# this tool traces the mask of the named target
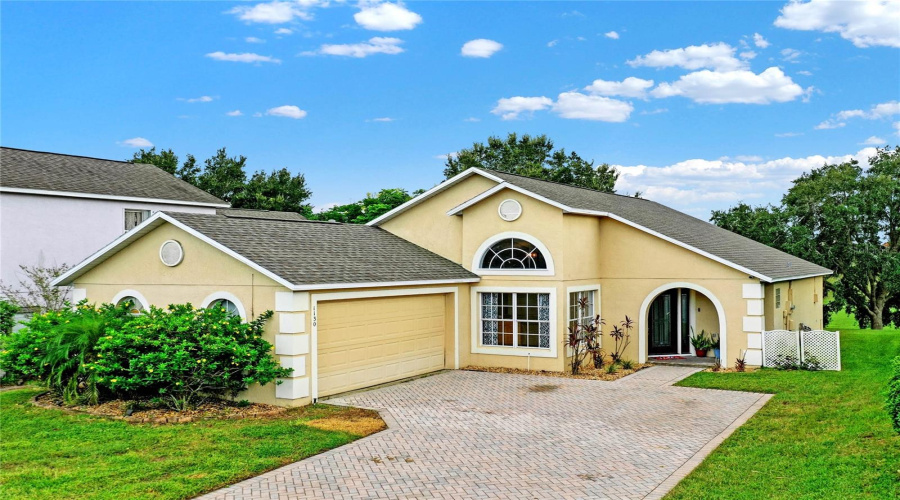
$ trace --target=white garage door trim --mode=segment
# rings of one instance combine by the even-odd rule
[[[402,289],[351,292],[336,292],[311,295],[311,311],[312,317],[310,361],[311,385],[311,393],[313,402],[318,401],[318,343],[317,308],[318,302],[351,299],[376,298],[406,296],[444,294],[452,293],[454,301],[454,368],[459,370],[459,300],[458,287],[438,287],[436,288]]]

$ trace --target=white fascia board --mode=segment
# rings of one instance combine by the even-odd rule
[[[408,281],[384,282],[346,283],[298,285],[293,285],[292,289],[296,291],[329,290],[383,287],[411,286],[445,284],[474,283],[480,282],[480,278],[473,278],[438,280]]]
[[[829,271],[827,272],[817,273],[813,274],[797,276],[782,278],[773,279],[770,283],[782,282],[787,281],[804,279],[814,277],[822,276],[826,276],[834,274],[834,271]]]
[[[179,205],[203,207],[222,208],[230,208],[230,205],[226,203],[217,203],[195,202],[180,200],[175,200],[122,196],[72,192],[30,189],[20,188],[0,187],[0,192],[5,192],[19,194],[27,194],[45,196],[50,196],[93,199],[103,200],[122,201],[161,204]]]
[[[162,223],[163,212],[156,212],[146,220],[129,231],[123,234],[61,275],[56,278],[51,282],[51,286],[58,286],[71,284],[72,280],[78,277],[104,260],[107,254],[112,251],[116,251],[125,246],[132,240],[142,236]]]
[[[367,223],[368,226],[376,226],[396,216],[410,208],[433,196],[441,191],[454,185],[460,181],[474,174],[482,175],[484,177],[499,183],[503,183],[503,180],[480,169],[476,168],[470,168],[445,181],[416,197],[395,208],[379,217]]]

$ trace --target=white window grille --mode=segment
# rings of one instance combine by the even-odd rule
[[[550,302],[548,293],[481,293],[481,345],[550,349]]]
[[[595,315],[594,300],[594,290],[571,292],[569,295],[569,317],[568,326],[573,328],[577,325],[582,325],[592,323]],[[583,310],[580,301],[583,299],[587,299],[586,303],[587,307]]]

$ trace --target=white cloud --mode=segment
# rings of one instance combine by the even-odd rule
[[[823,165],[844,162],[855,159],[865,166],[869,157],[874,155],[875,148],[865,148],[853,155],[833,156],[816,155],[799,158],[785,157],[763,162],[759,157],[747,156],[738,156],[733,159],[725,158],[717,160],[691,159],[660,167],[641,165],[628,166],[612,165],[620,171],[620,177],[615,188],[621,192],[643,191],[645,198],[670,204],[680,207],[695,207],[716,208],[709,202],[719,202],[731,204],[740,200],[765,199],[775,202],[791,186],[791,182],[805,172]]]
[[[788,132],[784,133],[777,133],[773,135],[776,137],[783,138],[787,138],[800,136],[804,135],[803,133],[799,132]]]
[[[558,44],[558,40],[555,39],[547,43],[547,47],[551,47],[551,48],[557,45]]]
[[[295,119],[301,119],[307,116],[307,112],[294,105],[285,105],[271,108],[266,111],[266,115],[284,117]]]
[[[399,45],[403,43],[403,40],[397,38],[381,37],[374,37],[365,42],[350,44],[324,44],[317,51],[301,53],[304,55],[313,55],[320,54],[362,58],[375,54],[386,54],[393,55],[402,53],[405,50]]]
[[[137,148],[150,148],[154,146],[152,142],[142,137],[136,137],[128,139],[119,142],[120,145],[128,147]]]
[[[391,122],[395,121],[395,119],[390,117],[377,117],[379,118],[375,118],[368,120],[365,121],[369,122]]]
[[[245,42],[250,43],[265,43],[265,41],[266,40],[255,37],[250,36],[245,38]]]
[[[197,102],[204,103],[211,102],[218,97],[214,97],[205,95],[195,98],[178,98],[177,100],[186,102],[191,103],[199,103]]]
[[[762,35],[758,33],[754,33],[753,39],[755,46],[764,49],[770,46],[770,42],[767,41]]]
[[[476,39],[466,42],[461,49],[461,55],[466,57],[485,58],[489,58],[495,53],[503,48],[502,44],[493,40],[485,39]]]
[[[604,36],[611,39],[619,39],[620,35],[615,31],[610,31],[605,33],[604,32]]]
[[[667,108],[656,108],[658,109],[648,110],[643,111],[639,114],[644,115],[653,115],[658,114],[665,113],[669,111]]]
[[[256,118],[259,118],[263,116],[264,115],[260,112],[255,112],[252,116]]]
[[[525,113],[532,114],[533,112],[550,108],[553,104],[552,99],[545,97],[528,97],[517,96],[509,98],[500,98],[491,113],[496,115],[500,115],[503,120],[509,120],[518,119],[521,113]]]
[[[762,104],[791,101],[804,94],[804,90],[776,67],[771,67],[759,74],[748,70],[726,71],[722,72],[706,70],[690,73],[671,83],[661,83],[651,91],[651,95],[658,98],[677,96],[687,97],[698,103],[722,104],[727,103]]]
[[[362,10],[354,15],[354,20],[361,26],[366,29],[377,31],[387,31],[410,30],[414,28],[422,21],[422,17],[418,14],[406,9],[401,2],[395,3],[386,2],[384,3],[368,3],[363,6]]]
[[[875,46],[900,47],[900,3],[895,0],[865,0],[859,1],[813,0],[806,2],[793,0],[782,8],[781,14],[774,22],[775,26],[794,30],[834,32],[861,48]]]
[[[796,71],[798,72],[796,73],[805,76],[812,76],[812,72],[805,70]]]
[[[558,95],[557,101],[553,106],[553,111],[563,118],[610,122],[623,122],[627,120],[634,108],[630,103],[610,98],[593,95],[587,95],[576,92],[565,92]]]
[[[754,51],[750,50],[748,50],[740,52],[739,57],[744,60],[751,60],[755,58],[758,54]]]
[[[792,62],[796,63],[803,52],[795,49],[790,48],[786,48],[780,51],[780,53],[784,61],[788,62]]]
[[[734,56],[736,49],[725,43],[719,43],[711,45],[702,45],[661,51],[655,50],[643,56],[639,56],[626,62],[629,66],[636,67],[642,66],[660,68],[677,66],[685,69],[693,70],[708,68],[725,71],[747,68],[747,64]]]
[[[887,144],[887,141],[879,137],[875,136],[871,136],[860,144],[866,145],[877,146],[883,146]]]
[[[465,122],[470,122],[472,123],[481,121],[481,119],[474,117],[469,117],[463,120]]]
[[[452,152],[448,154],[435,155],[434,158],[437,159],[446,160],[449,158],[457,158],[458,156],[458,152]]]
[[[900,121],[895,121],[892,126],[896,131],[896,135],[899,136],[900,136]]]
[[[868,111],[859,109],[849,110],[843,110],[834,114],[828,119],[816,126],[815,129],[834,129],[846,126],[846,120],[854,118],[860,118],[870,120],[889,119],[896,115],[900,115],[900,101],[895,100],[873,105]]]
[[[225,53],[221,51],[206,54],[205,56],[215,60],[222,61],[238,62],[247,63],[261,63],[265,62],[278,64],[282,62],[279,59],[268,56],[264,56],[253,53]]]
[[[251,6],[239,6],[231,9],[228,13],[237,15],[238,19],[251,23],[280,24],[290,22],[295,19],[308,20],[313,17],[304,8],[314,6],[315,2],[276,1],[261,3]]]
[[[646,80],[634,77],[629,77],[620,82],[614,81],[608,81],[600,79],[594,80],[591,85],[584,87],[584,90],[588,91],[593,94],[607,96],[617,96],[639,98],[646,98],[646,93],[654,84],[654,80]]]
[[[227,116],[236,117],[241,116],[244,114],[239,110],[234,110],[226,113]]]
[[[278,28],[273,32],[277,35],[289,35],[293,34],[293,30],[288,28]]]

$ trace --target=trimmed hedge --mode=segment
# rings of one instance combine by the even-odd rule
[[[889,383],[887,402],[887,408],[890,414],[895,431],[900,432],[900,356],[893,358],[892,364],[893,370],[893,375]]]

